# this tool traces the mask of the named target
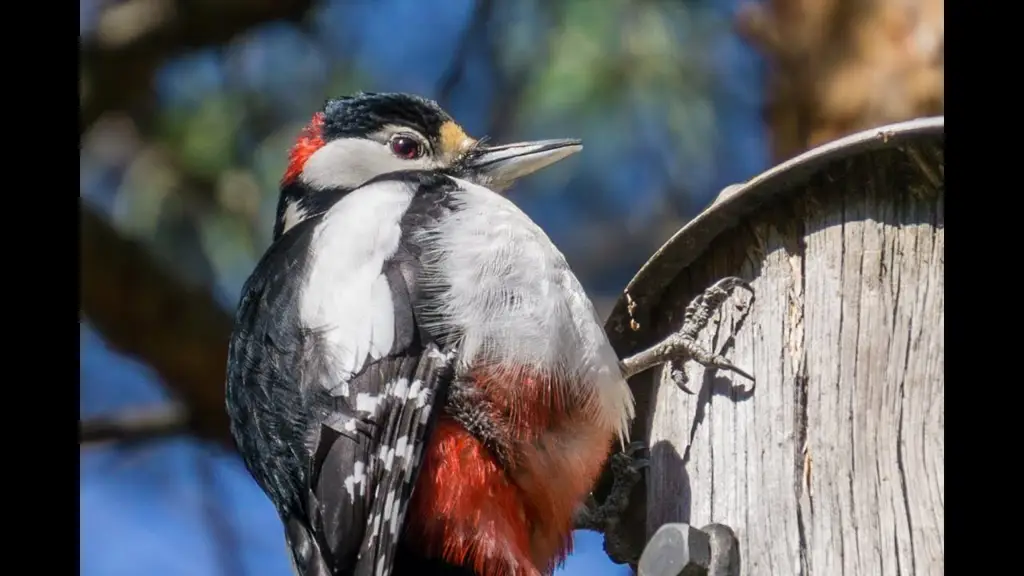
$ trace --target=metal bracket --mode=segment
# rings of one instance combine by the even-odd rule
[[[700,529],[695,528],[685,523],[670,523],[662,526],[657,530],[646,546],[638,563],[638,576],[740,576],[740,561],[738,541],[732,529],[722,524],[710,524]]]

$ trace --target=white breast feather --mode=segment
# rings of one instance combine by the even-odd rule
[[[406,183],[382,182],[354,190],[331,208],[313,232],[311,260],[300,302],[300,315],[307,327],[321,331],[340,382],[360,370],[368,356],[372,359],[384,356],[392,348],[394,336],[394,309],[388,281],[382,273],[383,263],[395,253],[401,238],[400,221],[412,198],[412,190]]]
[[[442,302],[438,315],[426,321],[439,323],[460,335],[460,354],[464,367],[481,362],[568,376],[567,383],[590,387],[597,402],[597,418],[609,428],[615,430],[623,441],[634,413],[632,396],[618,368],[618,359],[606,337],[596,312],[562,255],[539,226],[509,200],[485,188],[460,180],[461,189],[452,194],[458,209],[431,228],[417,232],[416,242],[425,247],[421,287],[437,294]]]

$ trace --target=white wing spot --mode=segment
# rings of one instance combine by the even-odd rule
[[[420,424],[425,425],[428,423],[431,411],[431,405],[425,405],[421,407],[420,420]]]
[[[415,402],[417,408],[421,408],[425,406],[429,400],[430,394],[430,389],[424,387],[422,381],[417,379],[412,382],[407,398],[407,402]]]
[[[412,401],[417,399],[422,391],[424,390],[423,385],[421,380],[418,379],[413,381],[410,387],[407,397],[407,401]]]
[[[450,359],[452,354],[451,352],[445,353],[436,348],[431,348],[427,354],[427,358],[433,360],[438,360],[447,363]]]
[[[387,497],[385,501],[383,513],[384,517],[382,518],[386,521],[392,521],[392,516],[391,518],[395,494],[394,490],[388,491]]]
[[[411,453],[411,457],[406,461],[405,472],[405,477],[404,481],[408,484],[412,481],[413,474],[416,470],[415,463],[419,461],[425,444],[421,442],[414,444],[410,444],[409,449]]]
[[[395,445],[394,452],[401,458],[407,458],[407,450],[408,436],[401,436],[397,441]]]
[[[430,400],[432,391],[428,389],[424,389],[421,393],[417,399],[417,408],[421,409],[427,406]]]
[[[394,382],[394,385],[391,387],[390,394],[398,398],[405,398],[409,392],[408,380],[405,378],[401,378]]]
[[[390,532],[392,536],[397,535],[399,519],[401,518],[400,507],[401,501],[394,501],[393,508],[390,519]]]
[[[395,449],[393,447],[389,447],[385,445],[382,445],[379,450],[380,454],[380,459],[382,463],[385,470],[390,471],[395,453]]]
[[[348,397],[350,394],[350,388],[348,379],[343,379],[339,385],[333,387],[329,390],[329,394],[333,397]]]
[[[376,411],[380,398],[379,396],[366,393],[359,393],[356,397],[356,410],[372,414]]]
[[[359,485],[360,492],[363,492],[364,487],[363,485],[366,478],[365,471],[365,464],[361,461],[355,461],[353,468],[353,474],[349,475],[344,481],[344,486],[350,497],[350,501],[354,503],[354,501],[356,494],[356,486]]]
[[[372,544],[379,534],[380,517],[375,513],[369,517],[368,523],[372,528],[371,532],[369,536],[368,545]]]

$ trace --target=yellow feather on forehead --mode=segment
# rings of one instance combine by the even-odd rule
[[[461,127],[453,121],[447,121],[442,126],[440,130],[440,150],[443,155],[447,157],[453,157],[464,151],[468,147],[475,143],[475,139],[469,137]]]

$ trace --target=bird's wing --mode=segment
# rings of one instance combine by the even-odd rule
[[[376,362],[350,384],[358,388],[380,390],[379,404],[370,418],[359,423],[360,427],[370,422],[373,429],[369,436],[354,434],[347,436],[334,425],[324,431],[319,444],[316,471],[309,494],[310,525],[322,543],[331,548],[328,554],[339,567],[351,567],[353,576],[388,575],[390,571],[419,468],[423,448],[436,406],[432,398],[444,395],[452,374],[450,358],[433,344],[427,344],[419,354],[407,354]]]
[[[406,193],[404,182],[381,182],[354,191],[338,203],[354,200],[347,211],[339,211],[329,228],[314,233],[322,218],[312,218],[298,225],[272,246],[258,268],[276,271],[246,285],[238,317],[262,313],[261,334],[247,334],[249,342],[289,349],[276,357],[293,359],[295,366],[258,367],[265,374],[272,370],[301,390],[302,413],[311,410],[321,413],[298,463],[304,470],[305,514],[286,518],[286,532],[299,573],[306,575],[386,576],[390,570],[429,431],[453,376],[453,350],[440,347],[418,320],[418,258],[414,245],[380,246],[394,230],[385,230],[389,209],[402,208],[392,226],[400,228],[408,207],[390,200]],[[325,274],[326,278],[308,277],[306,290],[328,290],[335,316],[327,327],[310,327],[295,303],[304,297],[295,286],[300,273]],[[304,270],[302,261],[316,233],[316,249],[333,257],[328,265]],[[411,218],[422,220],[425,213],[418,211]]]
[[[353,576],[386,576],[390,571],[417,475],[424,445],[436,413],[440,412],[436,400],[444,398],[453,376],[453,350],[444,350],[420,329],[416,317],[414,301],[417,260],[411,256],[405,246],[400,246],[398,252],[383,264],[379,277],[387,290],[386,294],[374,294],[369,299],[381,310],[388,305],[393,313],[382,321],[394,324],[383,331],[392,335],[393,342],[374,344],[390,348],[386,356],[369,362],[347,383],[348,394],[340,397],[329,418],[324,423],[314,459],[308,506],[311,527],[339,567],[351,567]],[[367,322],[381,324],[381,318],[374,317]],[[352,537],[362,533],[361,539]]]

